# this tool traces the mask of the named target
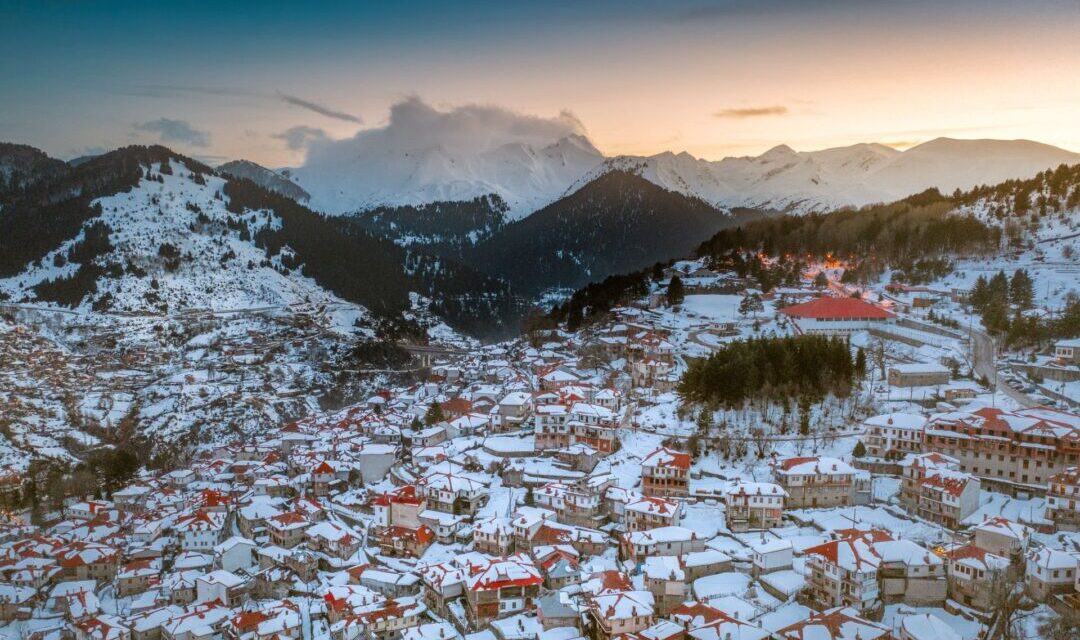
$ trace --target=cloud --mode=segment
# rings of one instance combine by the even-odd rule
[[[441,111],[431,106],[418,97],[412,96],[391,105],[389,121],[385,126],[361,131],[351,138],[339,141],[314,142],[310,150],[318,155],[342,153],[344,157],[373,154],[404,153],[436,148],[451,156],[482,153],[506,144],[519,143],[535,146],[545,146],[569,135],[585,135],[585,130],[578,118],[568,111],[564,111],[554,118],[546,118],[518,113],[501,107],[485,105],[464,105]]]
[[[285,141],[286,145],[289,149],[294,151],[307,149],[314,142],[329,140],[329,136],[323,129],[306,126],[295,126],[281,133],[272,135],[271,137]]]
[[[179,142],[188,144],[195,147],[208,147],[210,142],[210,134],[205,131],[195,129],[187,121],[165,118],[134,125],[136,130],[154,133],[158,134],[162,142]]]
[[[314,102],[283,93],[278,93],[280,99],[291,105],[300,107],[330,118],[361,124],[362,120],[357,116],[344,112],[332,109]]]
[[[779,105],[769,106],[745,108],[728,108],[722,109],[714,113],[714,117],[721,118],[725,118],[740,119],[756,117],[785,115],[789,112],[786,106]]]
[[[417,97],[408,97],[391,106],[388,120],[384,125],[363,129],[350,138],[310,140],[304,164],[295,171],[318,206],[338,211],[355,210],[382,198],[408,196],[429,200],[454,200],[476,191],[497,191],[495,183],[485,187],[483,176],[502,175],[500,186],[528,195],[542,188],[533,183],[535,177],[505,165],[506,158],[544,148],[570,136],[582,136],[569,142],[565,151],[572,156],[565,168],[552,168],[556,172],[576,173],[578,167],[588,165],[582,173],[601,157],[584,136],[585,130],[578,118],[566,110],[551,118],[528,115],[495,106],[474,104],[447,108],[436,108]],[[558,182],[564,177],[548,176],[541,179]],[[577,174],[566,178],[567,184],[581,176]]]

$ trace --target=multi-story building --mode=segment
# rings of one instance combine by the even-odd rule
[[[640,561],[649,556],[678,556],[689,553],[702,551],[704,547],[704,540],[693,531],[683,527],[674,526],[627,533],[620,538],[620,553],[623,558],[636,562]]]
[[[900,494],[900,502],[911,514],[954,530],[960,526],[960,522],[979,509],[980,483],[978,478],[958,470],[959,462],[955,459],[939,453],[927,453],[909,457],[903,463],[903,477]]]
[[[1010,558],[1019,557],[1027,550],[1033,531],[1031,527],[1011,521],[1003,517],[992,517],[972,528],[974,535],[974,544],[994,554]]]
[[[493,517],[478,521],[473,526],[473,534],[474,546],[477,551],[497,556],[506,556],[510,554],[514,545],[514,531],[509,518],[500,516]]]
[[[312,523],[302,514],[294,511],[285,513],[271,518],[267,521],[267,526],[271,540],[275,545],[287,549],[295,546],[304,540],[304,532]]]
[[[994,554],[972,543],[946,550],[948,590],[949,597],[959,603],[985,611],[992,610],[996,605],[991,587],[996,575],[1008,571],[1011,563],[1008,558]]]
[[[180,516],[174,524],[173,528],[176,533],[181,549],[185,551],[199,551],[208,552],[221,541],[227,518],[227,513],[198,509],[190,513]]]
[[[1078,557],[1070,553],[1044,547],[1028,554],[1025,575],[1029,594],[1038,601],[1044,601],[1057,594],[1067,593],[1073,590],[1078,566]]]
[[[984,407],[968,412],[951,412],[932,416],[925,429],[925,450],[940,452],[957,459],[961,470],[980,477],[984,486],[1009,493],[1043,490],[1050,477],[1078,463],[1080,459],[1080,415],[1044,407],[1008,411],[998,408]]]
[[[615,413],[609,407],[577,401],[567,398],[566,403],[538,405],[534,417],[535,447],[542,450],[563,449],[576,444],[582,444],[593,448],[603,456],[615,451],[617,422]]]
[[[908,454],[921,452],[923,443],[923,430],[927,421],[925,417],[913,414],[891,413],[870,417],[863,423],[866,428],[865,443],[868,455],[879,458],[894,457],[902,457]]]
[[[479,629],[492,620],[502,616],[521,612],[531,609],[544,579],[539,570],[528,556],[521,554],[505,558],[495,559],[469,576],[465,585],[466,612],[473,627]]]
[[[878,574],[881,558],[873,547],[874,543],[892,540],[886,532],[876,530],[869,532],[843,532],[841,538],[805,549],[810,576],[807,586],[810,596],[820,608],[839,607],[852,607],[859,611],[866,611],[876,608],[880,601],[880,588]]]
[[[723,498],[726,508],[726,519],[728,528],[734,532],[741,532],[753,529],[769,529],[780,526],[786,493],[778,484],[759,482],[740,482],[732,484],[725,488]]]
[[[681,517],[681,504],[677,501],[657,497],[644,496],[630,501],[625,505],[624,518],[627,531],[633,532],[668,526],[679,526]]]
[[[1080,467],[1072,467],[1049,478],[1048,483],[1046,505],[1046,515],[1056,523],[1057,529],[1075,531],[1080,530]]]
[[[617,591],[603,593],[595,596],[590,600],[588,612],[592,629],[597,640],[609,640],[637,633],[651,626],[655,621],[654,601],[652,593],[648,591]]]
[[[691,455],[662,447],[645,456],[642,462],[642,492],[647,496],[674,497],[685,497],[689,495],[689,472],[692,461]]]
[[[936,606],[942,604],[947,596],[946,566],[942,558],[929,550],[909,540],[896,540],[873,543],[873,550],[880,559],[878,574],[880,582],[880,597],[884,603],[902,602],[914,606]]]
[[[846,506],[854,504],[857,470],[839,459],[826,457],[793,457],[780,460],[773,468],[774,479],[787,494],[785,504],[787,508],[825,507]]]
[[[94,580],[100,583],[105,583],[113,580],[117,574],[120,566],[121,554],[120,550],[107,545],[79,540],[71,542],[56,552],[55,557],[57,563],[62,570],[65,578],[71,580]]]
[[[454,514],[474,515],[482,505],[486,497],[486,486],[468,476],[448,472],[439,471],[428,475],[417,481],[417,494],[428,502],[428,508]]]
[[[653,594],[656,612],[663,615],[686,600],[689,593],[689,588],[686,572],[680,561],[680,557],[670,556],[653,556],[645,558],[642,568],[646,589]]]

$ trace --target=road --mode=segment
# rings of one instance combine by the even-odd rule
[[[995,354],[995,346],[992,338],[985,332],[972,328],[968,330],[972,340],[972,350],[973,368],[978,375],[984,376],[989,381],[990,385],[1014,400],[1023,407],[1031,407],[1039,405],[1026,394],[1016,390],[1000,382],[996,367]]]

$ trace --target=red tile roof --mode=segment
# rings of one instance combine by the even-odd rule
[[[895,317],[892,313],[859,299],[853,298],[844,298],[827,297],[818,298],[782,309],[783,313],[791,317],[825,319],[885,319]]]

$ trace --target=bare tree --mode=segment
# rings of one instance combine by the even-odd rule
[[[996,606],[996,614],[990,626],[992,638],[995,634],[1002,640],[1018,640],[1024,637],[1019,622],[1024,616],[1024,609],[1029,608],[1032,604],[1026,593],[1022,577],[1024,572],[1015,563],[1006,570],[1000,570],[992,573],[988,587],[990,596],[988,600]]]
[[[751,436],[754,443],[757,456],[760,459],[765,458],[769,451],[771,443],[770,439],[766,435],[764,428],[753,428],[751,431]]]

